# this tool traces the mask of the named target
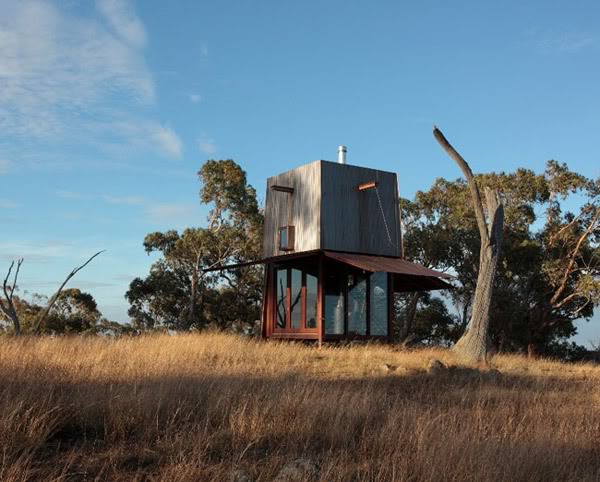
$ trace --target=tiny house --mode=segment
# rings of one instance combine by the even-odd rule
[[[394,292],[444,289],[451,286],[443,279],[451,277],[403,259],[397,177],[395,173],[345,164],[346,148],[340,145],[337,162],[318,160],[267,179],[263,244],[263,258],[251,264],[263,263],[265,267],[261,333],[264,338],[297,339],[322,341],[348,339],[389,339],[392,329]]]

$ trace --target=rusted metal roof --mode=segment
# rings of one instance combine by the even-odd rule
[[[433,270],[397,257],[379,256],[331,251],[312,250],[304,252],[287,254],[246,262],[223,266],[218,266],[204,270],[205,272],[232,269],[259,264],[276,263],[283,261],[291,261],[315,256],[322,253],[327,258],[371,272],[387,272],[395,274],[394,287],[396,292],[447,289],[453,287],[443,279],[453,279],[451,275]]]
[[[407,261],[401,258],[345,253],[328,251],[324,251],[324,256],[367,271],[376,272],[387,272],[404,275],[417,276],[425,276],[430,277],[452,279],[451,275],[433,270],[412,262]]]

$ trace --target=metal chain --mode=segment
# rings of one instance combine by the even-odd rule
[[[375,189],[379,206],[382,216],[389,242],[395,249],[397,247],[396,246],[393,242],[390,233],[388,225],[386,219],[379,193],[378,188],[379,187],[375,186]]]

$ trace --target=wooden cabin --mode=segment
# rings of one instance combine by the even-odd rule
[[[394,293],[399,292],[445,289],[451,286],[442,279],[451,277],[403,259],[397,176],[393,173],[345,164],[345,146],[340,146],[338,162],[319,160],[269,178],[267,185],[262,259],[239,265],[266,264],[261,325],[261,336],[269,338],[315,340],[319,342],[344,339],[389,339],[392,330]]]
[[[450,287],[443,279],[449,276],[404,260],[402,256],[402,238],[397,177],[395,173],[345,164],[345,148],[340,145],[340,160],[336,162],[319,160],[269,178],[267,184],[262,262],[266,265],[261,332],[265,338],[328,340],[390,338],[393,318],[393,293],[398,292],[442,289]]]

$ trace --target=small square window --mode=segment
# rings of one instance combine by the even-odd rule
[[[284,226],[279,229],[279,251],[292,251],[294,248],[294,226]]]

